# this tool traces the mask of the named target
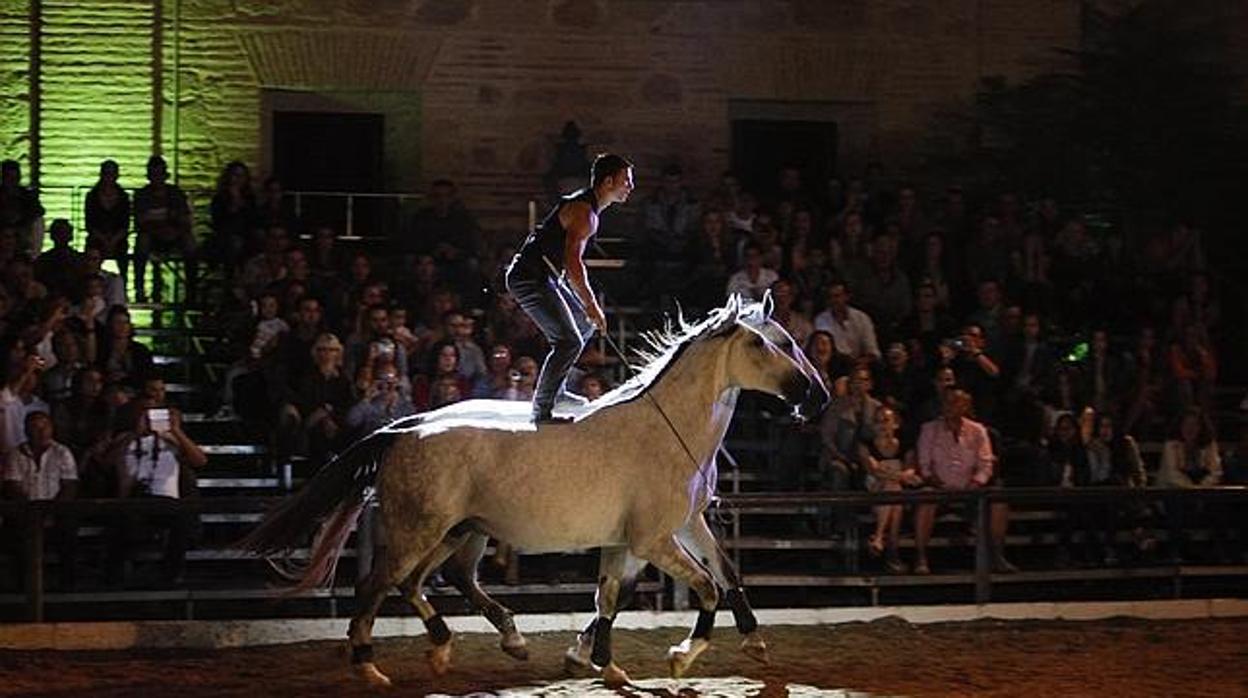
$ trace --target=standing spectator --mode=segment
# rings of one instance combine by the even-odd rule
[[[856,361],[878,362],[881,357],[877,341],[874,323],[866,313],[849,305],[850,297],[849,287],[842,281],[834,281],[826,288],[826,309],[817,315],[814,321],[815,329],[826,331],[832,335],[838,352],[849,356]]]
[[[192,213],[185,193],[178,186],[167,183],[168,175],[166,162],[162,157],[154,155],[147,161],[148,184],[134,193],[134,222],[137,233],[135,247],[135,281],[136,297],[141,303],[146,301],[145,276],[149,257],[153,254],[177,253],[182,255],[186,270],[188,296],[196,296],[197,272],[195,264],[195,243],[192,231]],[[153,280],[153,295],[158,297],[163,285],[159,272]]]
[[[677,164],[663,167],[660,186],[654,191],[644,207],[646,238],[645,248],[659,260],[676,261],[688,243],[688,235],[699,214],[699,205],[683,181],[683,172]]]
[[[208,461],[205,452],[183,432],[179,411],[153,407],[151,399],[139,398],[131,406],[127,431],[116,441],[117,498],[142,498],[150,500],[151,512],[125,515],[110,544],[110,581],[124,582],[121,567],[132,555],[134,542],[154,529],[167,529],[167,534],[163,564],[163,583],[172,586],[179,585],[183,579],[186,552],[194,525],[195,511],[181,504],[189,493],[181,484],[190,477],[190,470],[202,467]]]
[[[867,490],[873,492],[898,492],[905,486],[915,486],[922,482],[914,468],[914,451],[899,438],[899,420],[895,411],[888,407],[882,407],[875,412],[874,437],[862,439],[857,447],[860,466],[867,476]],[[898,554],[901,520],[903,509],[902,504],[888,504],[875,507],[876,519],[876,528],[869,540],[869,550],[873,556],[884,555],[884,564],[887,571],[896,574],[904,573],[905,568]]]
[[[994,455],[988,432],[984,425],[969,418],[972,405],[971,394],[953,387],[943,394],[942,418],[922,425],[918,442],[918,467],[920,475],[929,486],[939,489],[962,490],[989,486],[993,479]],[[927,551],[937,512],[937,504],[918,504],[915,509],[916,560],[913,570],[915,574],[931,574]],[[995,503],[991,505],[990,530],[993,570],[1000,573],[1016,572],[1016,568],[1004,558],[1003,549],[1008,523],[1008,505]]]
[[[98,180],[86,196],[84,213],[88,247],[94,243],[98,245],[103,257],[116,260],[122,279],[126,277],[129,264],[128,254],[131,212],[131,198],[119,184],[119,166],[112,159],[101,162]]]
[[[400,247],[408,254],[426,253],[431,254],[452,285],[463,291],[462,284],[475,264],[474,256],[479,246],[479,230],[477,222],[459,197],[456,185],[450,179],[438,179],[431,184],[429,194],[429,205],[417,212],[415,223],[415,238],[407,241]]]
[[[764,250],[757,242],[748,242],[744,249],[744,267],[729,278],[726,288],[726,295],[740,294],[753,301],[761,300],[765,291],[773,285],[779,278],[778,274],[774,269],[764,266]]]
[[[14,160],[4,160],[0,165],[0,229],[11,228],[15,231],[18,251],[34,256],[41,252],[43,240],[43,220],[44,210],[34,189],[22,186],[20,164]]]
[[[983,331],[978,325],[968,324],[963,329],[961,336],[956,341],[941,345],[942,357],[952,366],[957,377],[957,384],[969,392],[976,406],[976,414],[980,421],[995,426],[997,413],[996,407],[1000,369],[994,358],[986,351],[986,342]]]
[[[251,239],[259,218],[249,170],[245,164],[239,161],[230,161],[223,169],[217,180],[216,190],[210,205],[213,256],[231,272],[252,244]]]
[[[75,458],[68,448],[55,440],[52,420],[46,412],[36,411],[27,414],[24,425],[25,439],[22,444],[5,455],[2,493],[5,499],[27,501],[69,500],[76,498],[78,491],[78,476]],[[72,589],[75,582],[75,568],[78,528],[74,517],[58,515],[55,520],[54,538],[60,561],[60,580],[63,591]],[[22,530],[25,521],[15,520],[9,524],[13,529],[4,537],[19,544],[14,546],[17,557],[16,570],[25,570],[25,541],[30,533]]]

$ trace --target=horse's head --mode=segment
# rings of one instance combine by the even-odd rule
[[[720,331],[727,342],[724,367],[727,384],[743,389],[763,392],[781,398],[798,409],[809,400],[815,408],[821,408],[827,397],[827,392],[816,374],[812,377],[801,361],[794,356],[794,351],[783,346],[784,338],[793,345],[791,337],[781,326],[769,327],[771,310],[769,298],[756,310],[743,305],[739,298],[733,297],[723,311]],[[780,341],[773,341],[768,335]]]
[[[805,398],[795,408],[794,413],[797,418],[804,421],[817,419],[830,399],[830,394],[817,369],[810,361],[805,352],[783,325],[772,317],[774,306],[770,291],[766,291],[762,302],[748,303],[741,308],[739,321],[757,331],[795,362],[810,381],[810,385]]]

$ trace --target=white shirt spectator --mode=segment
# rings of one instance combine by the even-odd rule
[[[779,275],[773,270],[762,266],[758,271],[757,277],[751,278],[748,270],[743,269],[735,273],[729,278],[726,289],[727,296],[738,293],[754,301],[762,300],[764,292],[768,289],[779,279]]]
[[[24,442],[6,456],[3,479],[7,482],[15,482],[29,500],[51,500],[56,498],[60,492],[63,481],[74,481],[78,479],[76,463],[72,452],[64,445],[54,441],[37,460],[29,444]]]
[[[857,359],[867,357],[877,361],[881,356],[878,346],[874,324],[869,316],[858,308],[848,307],[844,323],[837,319],[830,310],[825,310],[816,316],[814,322],[815,329],[828,332],[832,335],[837,351]]]
[[[25,422],[27,415],[33,412],[40,412],[51,413],[50,409],[46,402],[36,396],[31,395],[29,402],[25,402],[9,387],[5,387],[0,393],[0,454],[7,453],[18,445],[26,441]]]
[[[178,499],[180,495],[178,451],[177,446],[154,434],[139,437],[126,446],[122,464],[125,473],[134,480],[137,493],[146,490],[149,495]]]

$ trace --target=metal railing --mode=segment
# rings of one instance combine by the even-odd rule
[[[1173,537],[1182,533],[1184,507],[1193,502],[1231,504],[1248,509],[1248,487],[1224,487],[1180,489],[1105,487],[1101,488],[1021,488],[1015,489],[983,488],[968,490],[919,490],[882,493],[851,492],[724,494],[718,503],[718,510],[739,516],[743,511],[802,509],[809,511],[865,508],[885,504],[963,504],[971,512],[975,523],[974,568],[970,576],[976,604],[991,602],[993,584],[1010,578],[992,572],[992,551],[989,535],[992,504],[1043,505],[1066,511],[1073,505],[1115,506],[1127,501],[1162,502],[1169,514],[1164,523]],[[167,503],[141,499],[83,500],[55,501],[0,501],[0,516],[23,521],[25,533],[24,574],[27,615],[33,622],[43,622],[47,600],[44,579],[46,528],[50,517],[61,515],[81,519],[167,512]],[[260,513],[281,499],[275,497],[250,496],[189,498],[181,501],[188,513]],[[743,536],[736,526],[723,542],[727,548],[735,549]],[[1181,577],[1185,571],[1176,564],[1153,576]],[[357,555],[357,564],[367,564],[367,550]]]

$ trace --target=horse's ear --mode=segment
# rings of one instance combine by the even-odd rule
[[[771,290],[767,289],[764,293],[762,301],[762,310],[764,319],[770,319],[774,309],[774,301]]]

